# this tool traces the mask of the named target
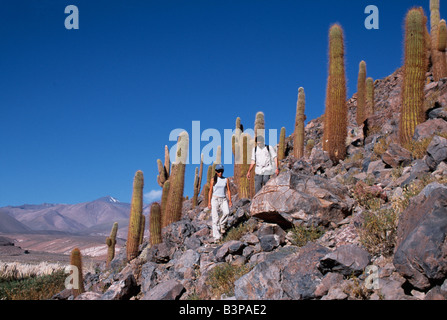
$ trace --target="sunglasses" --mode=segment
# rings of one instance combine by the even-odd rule
[[[223,173],[225,171],[221,170],[216,170],[216,173]]]

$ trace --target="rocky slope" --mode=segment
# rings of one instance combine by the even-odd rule
[[[306,127],[306,139],[313,139],[316,146],[308,147],[306,157],[298,161],[291,156],[282,161],[280,174],[272,179],[251,201],[234,196],[226,242],[212,243],[210,214],[203,207],[191,208],[191,201],[185,201],[181,220],[163,229],[163,243],[150,247],[147,242],[143,243],[140,256],[127,264],[124,251],[114,259],[109,270],[102,266],[98,273],[85,275],[86,292],[75,299],[130,299],[153,300],[182,299],[236,299],[240,300],[285,299],[299,300],[306,299],[340,300],[351,299],[384,299],[388,300],[447,299],[447,293],[447,116],[447,79],[426,84],[427,120],[416,129],[416,143],[406,149],[395,143],[398,128],[401,76],[401,69],[388,77],[375,82],[376,114],[359,127],[355,121],[356,96],[348,101],[350,121],[347,159],[335,166],[321,148],[322,124],[321,118],[310,121]],[[74,299],[67,290],[57,295],[54,299]],[[288,137],[288,153],[292,148],[292,137]]]

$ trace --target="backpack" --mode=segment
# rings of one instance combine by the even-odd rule
[[[269,147],[269,145],[266,145],[270,158],[270,162],[272,163],[271,155]],[[255,146],[255,161],[256,163],[256,158],[257,146]]]

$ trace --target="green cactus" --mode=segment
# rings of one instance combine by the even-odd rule
[[[203,166],[203,161],[204,155],[202,154],[201,156],[200,169],[198,168],[195,169],[194,186],[193,185],[194,191],[194,193],[192,201],[192,206],[195,207],[198,205],[198,195],[199,197],[202,182]]]
[[[332,161],[337,162],[344,159],[346,155],[347,122],[346,87],[345,65],[344,56],[344,43],[342,26],[335,24],[331,26],[329,34],[329,72],[326,95],[326,108],[324,116],[324,128],[323,149],[328,152]]]
[[[179,136],[177,146],[176,161],[172,164],[170,180],[170,186],[168,194],[168,199],[165,210],[162,214],[162,226],[163,228],[174,222],[180,220],[182,212],[184,185],[186,164],[189,145],[189,134],[184,130]]]
[[[112,260],[113,260],[115,256],[116,236],[117,236],[118,224],[119,223],[115,222],[112,227],[110,235],[106,239],[106,243],[108,247],[108,251],[106,265],[107,269],[109,267]]]
[[[163,187],[164,183],[169,179],[170,173],[170,161],[169,150],[167,146],[165,146],[165,159],[164,163],[159,159],[157,159],[157,165],[159,174],[157,177],[157,183],[161,186],[159,187]]]
[[[77,277],[74,277],[74,281],[77,280],[77,283],[73,283],[72,295],[73,293],[74,297],[76,297],[80,294],[84,292],[85,292],[84,286],[83,275],[82,260],[82,256],[79,248],[75,248],[71,251],[70,264],[70,265],[75,266],[77,269]]]
[[[357,118],[356,116],[357,124],[358,126],[362,125],[366,118],[366,65],[365,61],[362,60],[359,65],[359,69],[357,87]]]
[[[141,221],[139,234],[140,236],[139,241],[139,245],[141,245],[143,243],[144,235],[146,221],[145,217],[146,218],[144,214],[142,214],[141,217]]]
[[[430,0],[430,21],[431,29],[430,33],[431,47],[431,57],[433,68],[433,75],[434,81],[438,81],[442,78],[447,77],[447,64],[445,55],[443,50],[439,50],[439,37],[441,24],[440,23],[440,0]]]
[[[438,47],[438,51],[445,53],[447,45],[447,28],[446,21],[443,19],[442,19],[439,24],[438,35],[438,39],[437,43]],[[443,60],[446,61],[446,59]]]
[[[375,93],[374,82],[373,78],[369,77],[366,80],[366,118],[370,117],[370,116],[374,115],[375,109]]]
[[[298,91],[298,98],[297,103],[295,123],[294,138],[294,156],[297,160],[304,156],[304,142],[305,136],[304,127],[304,123],[306,119],[305,112],[305,95],[304,88],[300,87]]]
[[[151,204],[150,223],[150,244],[151,246],[162,242],[161,231],[161,207],[159,203],[155,202]]]
[[[130,261],[138,255],[138,251],[140,242],[140,238],[142,218],[143,206],[143,195],[144,179],[143,172],[139,170],[135,175],[133,185],[133,190],[131,202],[131,207],[129,223],[128,232],[127,242],[126,246],[127,260]]]
[[[405,57],[403,74],[402,95],[402,101],[400,122],[399,135],[400,141],[402,145],[412,140],[416,126],[425,120],[423,108],[425,95],[424,93],[425,81],[425,75],[428,63],[426,53],[426,17],[422,8],[413,8],[407,14],[405,24]]]
[[[278,159],[278,161],[285,159],[285,153],[286,145],[285,141],[286,135],[286,128],[284,127],[282,127],[280,133],[280,137],[279,142],[277,155]]]

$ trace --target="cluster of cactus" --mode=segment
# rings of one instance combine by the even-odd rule
[[[107,258],[106,265],[107,269],[109,267],[111,262],[114,258],[115,256],[116,236],[117,236],[118,224],[119,223],[115,222],[112,227],[111,233],[110,233],[109,237],[106,238],[106,244],[108,248]]]
[[[326,106],[324,118],[323,150],[327,151],[332,161],[337,162],[344,159],[346,155],[347,120],[346,89],[345,63],[344,58],[344,46],[343,31],[340,25],[336,24],[331,26],[329,33],[329,73],[327,85],[326,102]]]
[[[442,78],[447,77],[447,64],[445,50],[446,52],[446,43],[447,31],[446,24],[445,20],[440,19],[440,0],[430,0],[430,23],[431,27],[430,34],[430,40],[431,50],[427,50],[431,53],[431,60],[433,68],[433,75],[434,81],[438,81]]]
[[[428,32],[426,28],[426,23],[427,19],[422,8],[413,8],[407,14],[405,24],[405,57],[403,73],[402,98],[402,102],[399,133],[400,143],[404,144],[412,140],[416,126],[423,121],[425,117],[423,108],[425,95],[424,93],[425,81],[425,76],[428,66],[427,53],[427,36]]]
[[[71,251],[70,264],[70,265],[75,267],[75,270],[72,272],[77,272],[76,276],[73,277],[73,281],[77,281],[76,282],[71,285],[73,286],[72,291],[73,296],[75,297],[84,292],[85,292],[83,280],[83,279],[82,256],[79,248],[75,248]]]
[[[163,202],[163,196],[165,197],[165,203],[162,203],[162,229],[172,223],[180,220],[182,212],[182,207],[184,199],[183,195],[184,191],[184,186],[186,163],[189,145],[189,136],[187,132],[183,131],[178,138],[176,156],[175,162],[172,164],[171,171],[169,178],[169,187],[165,188],[163,185],[163,193],[167,192],[161,197]]]
[[[294,140],[294,154],[295,158],[299,159],[304,156],[304,142],[305,136],[304,127],[304,123],[306,119],[305,112],[305,95],[304,88],[300,87],[298,90],[298,95],[296,113],[295,123]]]
[[[142,238],[142,234],[144,231],[143,200],[143,196],[144,178],[143,173],[140,169],[135,175],[133,185],[133,190],[131,202],[131,207],[126,248],[127,260],[129,261],[135,258],[138,254],[139,246],[141,243]]]
[[[235,132],[232,137],[232,148],[234,156],[234,182],[237,188],[238,192],[240,198],[251,198],[250,187],[250,181],[246,177],[251,161],[251,151],[253,147],[253,140],[248,133],[243,132],[243,126],[241,123],[241,119],[238,117],[236,121],[236,125]]]

